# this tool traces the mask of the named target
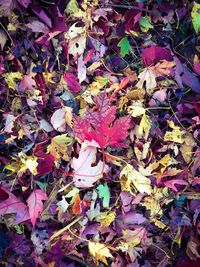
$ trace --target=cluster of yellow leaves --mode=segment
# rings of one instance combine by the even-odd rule
[[[98,262],[101,261],[105,264],[108,265],[107,259],[105,258],[113,258],[112,254],[110,252],[109,248],[104,244],[99,243],[97,242],[93,242],[89,241],[88,245],[89,253],[94,257],[96,265],[98,266]]]
[[[136,190],[142,193],[152,194],[151,180],[140,173],[136,170],[129,164],[127,164],[122,170],[120,174],[120,179],[122,191],[127,191],[131,193],[132,193],[132,185],[134,186]]]
[[[98,76],[96,77],[95,77],[94,81],[89,85],[87,89],[82,95],[83,99],[88,103],[90,104],[94,104],[92,97],[98,95],[101,89],[104,88],[109,81],[109,77],[106,77]]]
[[[65,13],[73,17],[77,18],[81,18],[86,17],[86,13],[87,9],[91,7],[95,7],[98,6],[98,0],[92,0],[94,1],[88,0],[84,0],[81,6],[84,10],[84,11],[79,8],[78,1],[76,0],[70,0],[67,6],[66,5]]]
[[[96,217],[96,221],[99,222],[100,222],[100,226],[102,227],[106,227],[110,226],[111,223],[115,220],[116,214],[115,212],[111,211],[107,212],[102,212]]]
[[[76,0],[70,0],[67,6],[66,5],[65,13],[72,16],[79,18],[83,17],[85,16],[85,12],[84,12],[79,8],[78,3]]]
[[[165,134],[164,139],[166,141],[171,141],[173,142],[182,144],[184,142],[184,138],[183,137],[186,132],[185,131],[181,131],[179,126],[175,126],[173,121],[168,121],[168,123],[169,127],[173,130],[171,132],[167,131]]]
[[[11,174],[16,173],[20,176],[21,175],[28,169],[33,175],[37,175],[37,165],[38,167],[37,157],[33,156],[27,156],[25,153],[21,152],[17,155],[19,155],[19,158],[17,158],[13,157],[10,163],[5,166],[5,169],[11,171]]]
[[[70,160],[69,154],[70,150],[69,145],[71,145],[73,141],[67,134],[64,134],[56,136],[51,139],[51,143],[47,148],[47,153],[50,153],[55,159],[55,164],[58,164],[58,162],[61,158],[66,161]]]
[[[145,206],[148,211],[149,209],[150,213],[150,220],[155,223],[158,227],[163,228],[167,227],[159,220],[160,217],[163,213],[162,206],[163,204],[167,204],[172,201],[173,201],[173,198],[170,198],[169,192],[167,187],[163,188],[158,188],[155,186],[151,195],[149,196],[144,197],[143,202],[142,200],[141,205]]]
[[[14,89],[16,88],[16,84],[15,79],[20,80],[22,79],[22,75],[19,71],[17,72],[10,72],[3,75],[5,77],[5,81],[7,84],[7,85],[10,89]]]

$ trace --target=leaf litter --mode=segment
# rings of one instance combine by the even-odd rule
[[[183,1],[91,1],[85,0],[55,1],[23,0],[11,1],[1,0],[0,5],[0,110],[0,250],[0,266],[29,266],[56,267],[97,266],[126,267],[167,266],[199,266],[200,164],[199,156],[200,118],[200,82],[198,36],[200,29],[199,3]]]

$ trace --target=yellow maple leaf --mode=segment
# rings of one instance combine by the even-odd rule
[[[15,79],[21,80],[22,79],[22,75],[19,71],[17,72],[11,72],[4,74],[5,80],[5,81],[10,89],[14,89],[16,88],[16,84]]]
[[[157,188],[156,185],[153,189],[152,195],[144,197],[143,202],[142,200],[141,205],[145,206],[147,210],[150,210],[150,215],[153,217],[157,216],[161,216],[163,213],[163,211],[161,205],[163,204],[167,204],[173,200],[169,198],[168,188],[167,187],[163,188]]]
[[[107,77],[97,76],[94,80],[88,87],[82,95],[83,99],[88,103],[90,104],[94,104],[92,97],[98,95],[100,91],[100,89],[102,89],[109,81],[109,77],[105,76]]]
[[[86,15],[86,13],[84,12],[79,8],[77,0],[70,0],[66,7],[65,12],[67,14],[78,18],[85,17]]]
[[[150,219],[149,217],[150,221],[154,222],[154,224],[158,227],[162,229],[166,229],[167,231],[166,227],[168,227],[161,221],[154,217],[150,217]]]
[[[55,159],[55,163],[57,163],[60,158],[61,160],[61,158],[66,161],[69,160],[69,157],[68,153],[70,152],[69,147],[72,143],[72,138],[70,138],[67,134],[64,134],[56,136],[51,139],[51,143],[47,148],[47,153],[50,153]]]
[[[25,153],[21,152],[18,154],[22,163],[23,163],[19,171],[20,172],[24,172],[27,168],[33,175],[37,175],[37,165],[38,167],[37,157],[33,156],[27,156]]]
[[[99,222],[100,222],[101,227],[106,227],[110,226],[111,223],[115,220],[116,214],[117,213],[110,211],[112,212],[102,212],[96,217],[96,221]]]
[[[150,210],[150,215],[153,216],[158,215],[162,215],[163,211],[162,213],[162,209],[158,200],[154,199],[154,197],[153,196],[149,196],[144,198],[144,202],[141,203],[142,205],[146,207],[147,210]]]
[[[102,261],[104,264],[108,265],[108,263],[106,258],[113,258],[112,254],[110,252],[109,248],[104,244],[99,243],[97,242],[93,242],[89,241],[88,246],[89,252],[94,258],[97,265],[98,263],[98,261]]]
[[[131,105],[128,107],[128,111],[131,115],[132,117],[136,117],[142,115],[144,115],[146,113],[146,109],[143,106],[143,100],[136,100],[138,101],[133,101]]]
[[[142,193],[144,193],[151,194],[152,190],[151,184],[151,180],[140,173],[136,170],[129,164],[127,164],[123,169],[120,174],[121,183],[122,191],[125,191],[132,192],[131,185],[133,185],[136,189],[138,191]]]
[[[166,154],[165,156],[158,161],[153,163],[152,165],[151,163],[151,168],[153,171],[157,169],[158,168],[160,169],[158,170],[160,171],[156,172],[158,176],[162,175],[166,168],[170,165],[171,165],[171,158],[169,154]]]
[[[10,163],[5,166],[5,169],[11,171],[11,174],[16,173],[20,176],[28,169],[33,175],[37,175],[37,165],[38,167],[37,157],[33,156],[27,156],[25,153],[21,152],[19,153],[18,154],[19,158],[12,157],[12,159]]]
[[[179,126],[175,126],[173,121],[168,121],[168,124],[171,129],[172,127],[172,131],[171,132],[169,131],[166,132],[164,138],[165,141],[171,141],[173,142],[182,144],[184,142],[184,138],[183,137],[186,132],[185,131],[181,131]]]
[[[142,117],[142,118],[138,127],[135,128],[135,133],[138,138],[141,138],[143,135],[145,139],[147,139],[151,128],[151,120],[149,116],[145,114]]]

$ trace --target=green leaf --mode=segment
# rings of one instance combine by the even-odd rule
[[[65,12],[66,14],[71,15],[78,18],[83,17],[84,17],[85,14],[84,13],[79,7],[78,2],[75,0],[70,0],[70,1],[66,7]]]
[[[99,196],[99,198],[103,198],[103,207],[105,208],[109,208],[110,198],[110,192],[107,184],[102,185],[102,184],[97,187],[97,188]]]
[[[195,2],[194,1],[194,5],[191,13],[192,21],[193,26],[196,33],[197,34],[199,33],[200,29],[200,4],[199,4]]]
[[[144,17],[141,17],[139,21],[139,23],[140,27],[143,32],[147,32],[150,30],[148,29],[153,29],[154,27],[151,23],[148,18]]]
[[[131,52],[132,48],[131,50],[131,46],[129,42],[127,37],[125,37],[121,39],[117,46],[120,47],[120,54],[123,58],[124,57]]]

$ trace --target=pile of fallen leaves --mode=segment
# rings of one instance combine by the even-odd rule
[[[200,250],[200,149],[199,145],[200,133],[200,52],[198,44],[200,29],[200,4],[192,1],[150,1],[86,0],[78,1],[0,0],[0,188],[0,266],[64,267],[87,266],[136,267],[199,266]]]

